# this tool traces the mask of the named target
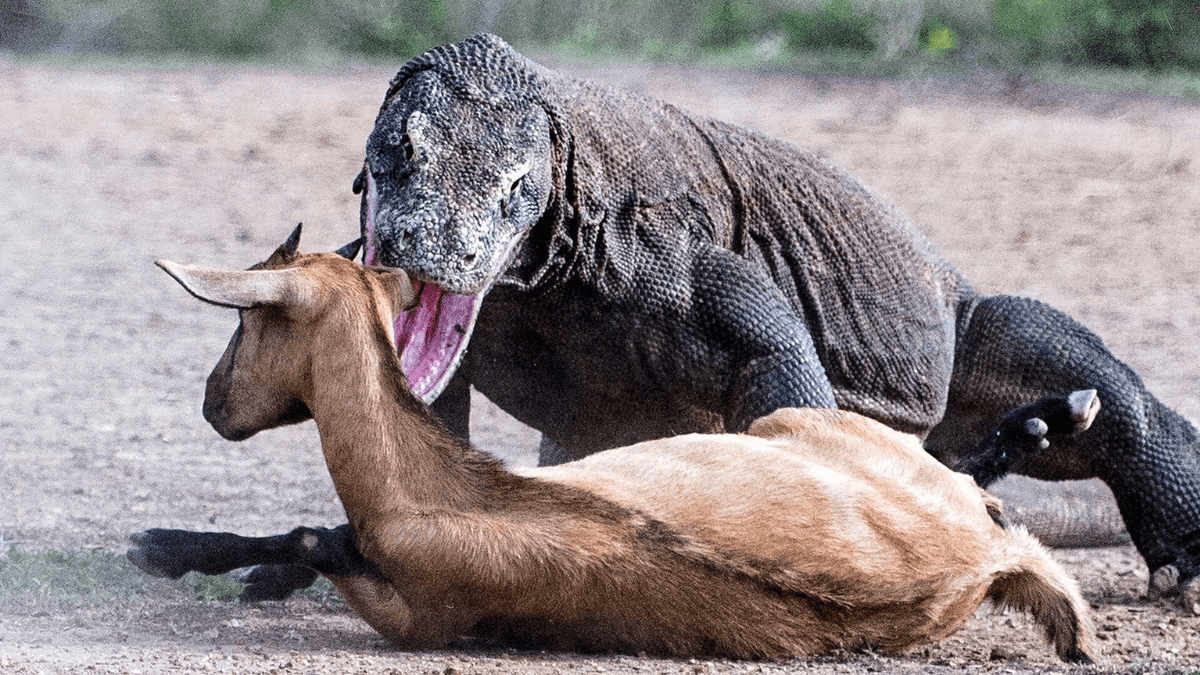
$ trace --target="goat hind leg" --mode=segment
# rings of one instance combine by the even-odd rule
[[[955,471],[971,475],[978,485],[985,488],[1006,474],[1029,455],[1050,448],[1052,438],[1057,443],[1082,433],[1090,427],[1099,411],[1100,403],[1096,390],[1090,389],[1046,396],[1032,404],[1018,408],[1005,415],[997,430],[971,452],[959,458],[953,467]]]

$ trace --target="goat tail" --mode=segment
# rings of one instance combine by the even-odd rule
[[[988,588],[987,595],[997,606],[1014,608],[1029,612],[1063,661],[1094,664],[1098,652],[1089,607],[1082,597],[1077,584],[1051,557],[1047,549],[1023,528],[1018,526],[1006,532],[1009,543],[1006,554],[1006,563]]]

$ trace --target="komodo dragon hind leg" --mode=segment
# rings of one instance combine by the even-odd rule
[[[1006,415],[995,432],[988,437],[978,448],[960,458],[953,468],[957,471],[971,475],[980,486],[986,488],[1011,470],[1012,466],[1021,462],[1028,454],[1047,450],[1055,442],[1062,442],[1063,438],[1077,435],[1089,429],[1100,409],[1100,401],[1095,389],[1075,391],[1069,394],[1046,396],[1030,405],[1015,409]]]
[[[1089,429],[1011,464],[1013,471],[1041,479],[1057,480],[1099,477],[1111,488],[1131,537],[1152,572],[1173,565],[1182,583],[1200,576],[1200,435],[1191,423],[1155,399],[1133,370],[1113,356],[1099,337],[1063,313],[1037,301],[1009,296],[992,296],[973,300],[961,315],[946,416],[925,440],[928,450],[952,467],[963,453],[979,445],[992,430],[987,421],[1002,417],[1007,410],[1055,393],[1095,389],[1102,405]],[[1200,584],[1189,582],[1187,596]]]

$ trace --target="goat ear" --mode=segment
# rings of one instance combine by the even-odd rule
[[[155,263],[183,286],[186,290],[199,299],[219,306],[243,309],[266,305],[297,306],[310,305],[314,300],[312,282],[297,269],[234,271],[229,271],[177,263],[165,260],[159,260]]]
[[[285,242],[277,248],[267,260],[263,264],[267,266],[272,266],[288,264],[294,261],[298,252],[298,247],[302,229],[302,223],[298,223]]]
[[[340,256],[349,260],[353,260],[357,255],[363,244],[365,238],[361,237],[345,245],[335,251]]]
[[[375,267],[370,269],[378,270],[379,278],[391,299],[393,316],[397,316],[418,305],[419,295],[410,278],[404,271],[396,268]]]

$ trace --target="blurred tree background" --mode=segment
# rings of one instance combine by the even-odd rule
[[[558,48],[588,53],[636,55],[667,60],[687,60],[714,53],[741,54],[756,62],[786,62],[797,54],[825,54],[880,64],[907,59],[957,60],[984,67],[1011,68],[1049,62],[1147,69],[1200,69],[1200,0],[167,0],[0,0],[0,49],[23,52],[186,54],[236,59],[329,54],[407,58],[430,47],[480,31],[495,32],[522,48]]]

